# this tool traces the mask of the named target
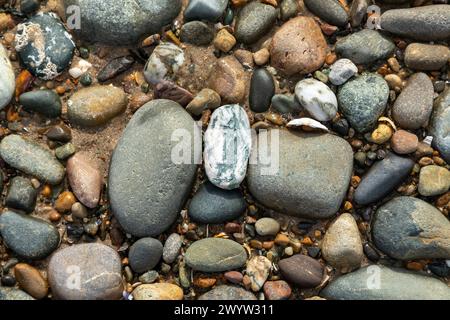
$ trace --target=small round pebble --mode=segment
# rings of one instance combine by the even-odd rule
[[[152,238],[142,238],[136,242],[130,247],[129,256],[128,255],[130,265],[133,270],[138,273],[142,273],[150,270],[154,268],[159,262],[163,253],[163,246],[160,241]]]

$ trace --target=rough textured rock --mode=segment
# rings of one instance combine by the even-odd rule
[[[164,80],[172,81],[176,76],[185,59],[183,50],[175,44],[168,42],[163,42],[156,46],[149,58],[144,68],[144,75],[147,81],[152,84],[155,85]]]
[[[137,287],[132,293],[134,300],[145,300],[149,301],[154,300],[183,300],[184,295],[182,288],[176,285],[168,283],[155,283],[153,284],[144,284]]]
[[[231,286],[227,285],[220,285],[199,297],[199,300],[225,300],[229,301],[238,300],[257,300],[254,294],[240,287]]]
[[[260,291],[267,279],[269,275],[270,271],[272,267],[272,262],[267,258],[263,256],[256,256],[252,258],[247,262],[246,272],[246,276],[250,277],[250,283],[251,289],[255,292]]]
[[[7,194],[5,200],[5,206],[16,209],[21,210],[27,213],[31,213],[35,209],[37,194],[37,190],[33,186],[30,180],[26,178],[18,176],[11,179]]]
[[[292,290],[287,282],[286,282],[282,280],[277,280],[279,281],[267,281],[264,285],[264,291],[265,297],[269,300],[287,300],[291,296]]]
[[[31,300],[35,300],[33,297],[21,290],[14,288],[4,287],[0,286],[0,301],[16,301]]]
[[[167,263],[169,264],[174,262],[178,256],[178,255],[183,244],[183,240],[181,236],[176,233],[174,233],[169,236],[164,244],[163,251],[163,260]]]
[[[245,44],[250,44],[255,42],[268,32],[277,18],[277,10],[273,6],[257,2],[250,2],[240,11],[236,21],[235,31],[235,35],[238,41]]]
[[[450,88],[447,88],[435,101],[431,124],[429,129],[429,133],[433,136],[433,146],[438,149],[444,159],[450,164],[450,136],[448,133],[450,129]]]
[[[343,58],[345,59],[340,59],[335,62],[330,68],[330,72],[328,76],[331,83],[338,86],[343,84],[351,78],[358,73],[358,68],[351,60]]]
[[[214,30],[205,23],[200,21],[193,21],[185,23],[182,27],[180,35],[181,41],[192,44],[197,45],[208,45],[213,41],[214,37]]]
[[[7,106],[14,94],[15,88],[15,77],[13,68],[9,59],[8,53],[1,43],[0,46],[0,82],[2,85],[0,88],[0,110]]]

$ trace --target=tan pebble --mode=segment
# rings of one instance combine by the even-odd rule
[[[53,222],[59,222],[61,218],[61,214],[55,210],[51,210],[51,211],[48,216],[50,221]]]
[[[265,115],[265,119],[271,122],[276,125],[280,125],[279,126],[283,125],[284,121],[281,115],[276,113],[270,113]]]
[[[262,249],[263,247],[262,243],[260,241],[256,240],[255,241],[254,239],[250,241],[250,246],[255,249]]]
[[[398,61],[395,57],[393,57],[388,59],[388,63],[390,67],[394,72],[398,73],[400,70],[400,65]]]
[[[314,244],[310,237],[306,237],[302,239],[301,242],[304,245],[310,246]]]
[[[236,44],[236,40],[234,36],[224,28],[219,31],[216,36],[214,40],[214,47],[219,50],[226,53],[230,51]]]
[[[249,51],[242,49],[238,49],[234,51],[234,55],[236,58],[243,66],[253,68],[254,64],[253,58],[253,54]]]
[[[24,263],[18,263],[14,268],[14,273],[15,277],[21,288],[32,296],[37,299],[42,299],[46,297],[48,292],[48,286],[47,282],[36,268]]]
[[[385,143],[385,142],[389,141],[393,134],[393,130],[389,125],[383,124],[379,124],[377,128],[372,132],[371,137],[374,143],[381,144]]]
[[[253,54],[253,58],[256,65],[260,66],[264,65],[268,62],[270,57],[270,53],[268,49],[266,48],[262,48],[262,49],[258,51]]]
[[[7,45],[11,45],[15,40],[15,34],[10,32],[6,32],[3,37],[4,37],[5,42]]]
[[[284,254],[288,256],[292,256],[294,253],[294,251],[292,247],[286,247],[284,250]]]
[[[274,241],[276,245],[284,246],[288,245],[290,242],[290,241],[289,237],[284,234],[281,233],[277,235]]]
[[[56,89],[57,94],[61,95],[65,94],[66,90],[64,86],[57,86]]]
[[[417,262],[408,262],[406,266],[407,269],[415,271],[421,271],[424,267],[421,263]]]
[[[391,89],[402,88],[403,84],[403,82],[401,78],[398,75],[394,74],[389,74],[384,77],[384,78],[388,84]]]
[[[231,1],[233,6],[235,7],[239,7],[244,5],[249,1],[247,0],[233,0]]]
[[[438,156],[433,156],[433,161],[436,165],[443,166],[445,165],[445,160]]]
[[[206,88],[202,89],[188,105],[185,110],[194,115],[199,116],[203,113],[203,111],[207,109],[214,110],[221,105],[221,98],[218,93],[211,89]]]
[[[264,241],[262,245],[265,250],[269,250],[273,247],[274,243],[273,241]]]
[[[335,61],[336,63],[337,58],[337,55],[334,53],[328,53],[326,56],[325,63],[328,65],[332,65]]]
[[[55,208],[58,212],[63,213],[67,212],[71,210],[72,206],[76,201],[76,199],[73,193],[69,191],[66,191],[60,194],[55,202]]]
[[[433,159],[429,157],[422,157],[419,161],[419,165],[423,167],[424,166],[432,165],[433,163]]]

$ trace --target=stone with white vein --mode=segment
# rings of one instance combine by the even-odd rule
[[[249,260],[246,270],[246,275],[250,278],[251,284],[251,288],[254,292],[258,292],[262,288],[268,277],[271,269],[272,268],[272,264],[270,260],[263,256],[256,256]]]

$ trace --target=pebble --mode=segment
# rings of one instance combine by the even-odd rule
[[[64,167],[60,163],[48,149],[18,135],[10,135],[2,139],[0,146],[0,155],[2,159],[12,167],[36,177],[42,181],[55,185],[60,183],[64,177],[65,173]]]
[[[188,5],[184,12],[184,17],[186,21],[199,20],[206,20],[212,22],[217,22],[224,14],[228,4],[229,0],[190,0]]]
[[[174,164],[172,160],[173,148],[179,145],[172,139],[174,130],[184,129],[191,134],[190,138],[199,135],[198,128],[191,117],[181,106],[174,102],[166,100],[153,100],[142,107],[134,114],[118,143],[111,159],[109,175],[109,195],[111,210],[126,232],[139,237],[154,236],[161,234],[175,221],[190,191],[195,178],[198,159],[188,158],[188,164],[183,164],[185,159],[176,159],[178,163]]]
[[[69,191],[63,191],[58,197],[55,202],[55,208],[58,212],[63,213],[69,212],[76,201],[76,199],[73,193]]]
[[[288,281],[299,287],[304,289],[317,287],[321,283],[324,276],[324,269],[322,265],[316,260],[304,255],[298,254],[289,258],[280,260],[278,264],[282,275]]]
[[[19,55],[22,63],[32,74],[44,80],[52,80],[62,73],[71,62],[75,47],[74,43],[71,36],[67,31],[57,15],[53,13],[38,13],[25,22],[18,25],[15,37],[15,50]]]
[[[36,268],[24,263],[18,263],[14,268],[14,275],[21,289],[22,289],[33,297],[37,299],[42,299],[46,297],[48,292],[48,286],[47,282]]]
[[[183,65],[185,58],[183,50],[176,45],[169,42],[163,42],[156,47],[149,58],[144,68],[144,75],[146,80],[151,84],[155,85],[164,80],[174,80],[174,78],[177,74],[181,66]]]
[[[250,193],[264,205],[279,212],[306,218],[322,219],[334,215],[338,210],[343,200],[349,186],[353,164],[353,153],[349,144],[341,138],[330,134],[296,133],[285,130],[279,130],[279,167],[273,169],[261,162],[257,155],[252,155],[257,159],[256,164],[250,164],[247,179]],[[272,150],[270,138],[267,150]],[[267,164],[267,159],[263,159]]]
[[[417,198],[409,197],[398,197],[391,200],[378,209],[373,220],[372,233],[373,239],[377,248],[395,259],[404,260],[408,260],[450,258],[450,248],[448,244],[450,240],[450,222],[438,209],[424,201]]]
[[[144,284],[150,284],[155,282],[159,277],[159,275],[157,271],[152,270],[143,274],[139,277],[139,281],[143,283]]]
[[[142,238],[137,241],[130,247],[128,257],[130,266],[135,272],[139,273],[143,273],[148,271],[154,268],[159,262],[162,256],[163,252],[163,246],[160,241],[153,238]]]
[[[52,126],[49,129],[46,133],[47,138],[50,140],[54,141],[58,141],[64,143],[71,141],[72,138],[71,129],[63,123],[60,123],[62,124]]]
[[[424,73],[416,73],[410,77],[406,85],[406,86],[396,100],[392,110],[392,114],[395,121],[404,129],[416,130],[423,126],[426,126],[429,121],[432,112],[433,106],[434,87],[428,76]]]
[[[450,121],[450,88],[447,88],[435,101],[434,106],[434,110],[431,119],[431,124],[429,129],[429,133],[433,138],[433,145],[441,154],[441,156],[445,159],[447,163],[450,163],[450,136],[448,133],[448,124]]]
[[[247,301],[252,300],[257,300],[254,294],[240,287],[233,286],[229,285],[220,285],[204,294],[199,297],[199,300],[219,300],[226,301],[243,300]]]
[[[276,220],[272,218],[260,218],[255,224],[255,228],[257,233],[261,236],[273,236],[277,235],[280,229],[280,225],[277,220]]]
[[[225,273],[224,274],[224,278],[228,281],[234,284],[238,284],[242,283],[243,279],[243,274],[237,271],[229,271]]]
[[[247,254],[244,248],[238,243],[228,239],[212,238],[206,238],[194,242],[187,250],[185,256],[186,264],[193,269],[202,272],[222,272],[240,268],[247,262]]]
[[[445,193],[449,190],[450,186],[450,171],[446,168],[435,165],[431,165],[429,166],[423,167],[420,171],[418,190],[421,195],[429,197],[441,195]]]
[[[414,161],[408,158],[399,156],[393,153],[389,153],[383,160],[376,162],[362,179],[357,188],[354,194],[354,200],[360,205],[367,205],[381,200],[402,183],[409,175],[414,165]]]
[[[401,155],[406,154],[414,153],[417,150],[419,143],[418,137],[414,134],[404,130],[399,130],[394,133],[394,134],[391,141],[391,146],[394,152]]]
[[[253,73],[251,80],[250,90],[249,97],[249,101],[251,110],[258,113],[266,112],[270,107],[272,98],[275,93],[275,84],[272,76],[266,69],[262,68],[257,68]]]
[[[444,40],[450,38],[450,7],[447,5],[431,5],[425,6],[402,9],[394,9],[385,11],[381,16],[380,20],[381,24],[381,28],[396,35],[417,40],[429,41]]]
[[[14,94],[15,90],[15,77],[14,70],[11,64],[8,53],[1,43],[0,45],[0,83],[2,83],[0,90],[0,110],[7,106],[11,100]]]
[[[372,142],[376,143],[377,144],[383,144],[390,140],[393,134],[393,129],[389,125],[382,123],[380,123],[376,129],[372,132],[371,137]]]
[[[350,59],[353,63],[366,65],[371,64],[379,60],[383,60],[392,55],[395,49],[395,44],[386,36],[377,31],[369,29],[363,29],[363,30],[356,32],[338,40],[336,44],[336,53],[344,58]]]
[[[98,82],[105,82],[112,79],[131,68],[135,61],[135,59],[131,56],[123,56],[114,59],[110,61],[98,72],[97,77]]]
[[[328,76],[329,79],[332,84],[338,86],[342,85],[355,75],[358,73],[358,69],[356,65],[352,61],[348,59],[338,59],[330,68],[330,72]]]
[[[247,89],[245,72],[241,64],[234,56],[229,55],[218,60],[215,65],[209,81],[209,88],[217,92],[225,103],[237,103],[243,100]]]
[[[216,186],[223,189],[230,190],[238,188],[246,175],[252,141],[248,117],[244,109],[239,105],[225,105],[215,110],[211,117],[209,126],[205,133],[204,140],[204,162],[205,170],[209,180]],[[228,150],[234,150],[231,156]]]
[[[346,26],[348,21],[348,15],[346,11],[338,1],[332,0],[304,0],[306,7],[313,13],[319,17],[326,22],[332,25],[342,27]]]
[[[292,289],[290,287],[288,283],[282,280],[278,280],[276,281],[267,281],[264,285],[264,293],[267,300],[288,300],[292,293]]]
[[[134,300],[145,300],[149,301],[154,300],[183,300],[184,294],[182,288],[176,285],[168,283],[155,283],[153,284],[143,284],[138,286],[132,293]]]
[[[72,216],[79,219],[83,219],[88,217],[88,211],[86,207],[79,202],[75,202],[72,206],[71,208],[71,212]]]
[[[281,4],[280,5],[280,16],[283,21],[286,21],[296,16],[299,8],[298,2],[295,0],[282,0]]]
[[[62,110],[62,105],[61,100],[58,94],[51,90],[38,90],[21,94],[19,98],[19,102],[23,107],[27,111],[37,112],[51,118],[60,117]]]
[[[4,211],[0,217],[0,233],[2,236],[4,243],[15,253],[20,257],[26,259],[37,260],[42,259],[48,256],[58,247],[60,240],[60,236],[58,230],[52,225],[43,220],[10,211]]]
[[[192,199],[188,210],[189,216],[193,221],[208,224],[217,224],[236,219],[244,213],[246,209],[246,203],[241,191],[237,189],[233,190],[224,190],[215,186],[207,181],[201,185],[198,191]]]
[[[162,80],[156,86],[154,90],[154,99],[162,99],[171,100],[179,104],[184,107],[185,107],[193,100],[193,96],[190,92],[183,88],[170,81]]]
[[[5,287],[0,286],[0,301],[20,301],[31,300],[35,300],[33,297],[21,290],[15,288],[11,288]]]
[[[258,52],[253,53],[253,58],[256,65],[260,66],[264,65],[269,61],[270,57],[270,52],[267,48],[263,48],[257,51]]]
[[[182,42],[193,44],[198,46],[207,45],[213,41],[214,37],[214,31],[206,23],[199,21],[193,21],[183,24],[181,29],[180,38]]]
[[[225,53],[226,53],[232,50],[232,48],[236,45],[236,41],[237,42],[235,38],[228,30],[224,28],[219,31],[216,36],[214,40],[214,47],[219,50]]]
[[[356,222],[352,215],[348,213],[344,213],[338,217],[328,229],[324,237],[321,248],[323,257],[329,264],[343,272],[349,272],[360,267],[364,256],[362,243],[358,227]]]
[[[36,204],[37,192],[33,186],[30,180],[26,178],[18,176],[11,179],[7,194],[5,200],[5,205],[10,208],[21,210],[27,213],[33,212]]]
[[[364,133],[374,129],[378,119],[383,113],[387,104],[389,96],[389,88],[387,82],[380,76],[376,74],[365,73],[352,79],[339,88],[338,97],[339,105],[341,110],[353,128],[360,133]]]
[[[164,244],[163,251],[163,260],[168,264],[170,264],[174,262],[177,258],[180,252],[181,248],[183,244],[183,240],[181,236],[180,235],[176,233],[172,233],[167,239]]]
[[[271,65],[284,74],[288,75],[301,74],[307,74],[315,71],[321,67],[325,60],[327,47],[327,43],[319,26],[312,17],[296,17],[283,24],[276,32],[272,38],[270,47],[271,61]]]
[[[256,256],[252,258],[247,262],[246,272],[246,276],[250,277],[250,287],[252,291],[256,292],[260,291],[269,276],[270,271],[272,268],[272,264],[270,260],[263,256]]]
[[[366,0],[354,0],[356,1],[352,1],[352,2],[349,14],[350,22],[351,26],[355,28],[360,26],[367,12],[368,5],[368,1]]]
[[[214,110],[221,106],[221,98],[219,94],[213,90],[206,88],[204,88],[195,96],[191,102],[187,105],[186,110],[190,113],[196,116],[202,115],[203,111],[208,110]]]
[[[123,46],[136,44],[147,36],[160,32],[162,27],[171,23],[174,18],[179,14],[182,6],[182,0],[159,0],[157,4],[152,0],[140,0],[137,2],[134,0],[114,0],[106,2],[102,0],[83,1],[81,0],[68,0],[64,2],[66,11],[71,6],[77,6],[81,15],[79,18],[82,24],[81,28],[74,30],[77,35],[88,42],[98,42],[110,45],[116,45]]]
[[[295,95],[294,95],[275,94],[277,95],[274,95],[271,102],[272,106],[272,109],[282,114],[288,114],[298,112],[302,110],[301,106],[297,100]]]
[[[372,265],[340,277],[330,283],[321,293],[324,298],[335,300],[446,300],[450,299],[450,290],[446,284],[432,277],[425,276],[420,274],[392,268],[380,265]],[[380,279],[374,283],[373,279]],[[368,283],[374,284],[368,287]]]
[[[338,104],[336,96],[327,85],[315,79],[310,78],[298,82],[295,88],[295,92],[297,99],[306,111],[315,119],[319,121],[330,121],[336,116],[338,109]]]
[[[404,60],[407,67],[414,70],[429,71],[438,70],[445,66],[448,61],[450,57],[450,51],[448,47],[441,45],[433,45],[417,43],[412,43],[407,46],[405,51],[405,55]]]
[[[60,160],[65,160],[74,154],[75,154],[76,150],[76,148],[72,143],[68,143],[55,149],[55,156]]]
[[[277,10],[272,6],[257,2],[250,2],[241,9],[237,17],[235,28],[235,36],[240,43],[251,44],[257,41],[268,32],[275,22],[278,14]]]
[[[61,300],[117,300],[121,298],[123,289],[121,270],[121,261],[119,256],[116,251],[105,245],[97,243],[87,243],[85,244],[79,244],[59,250],[51,258],[48,267],[48,280],[54,297]]]

